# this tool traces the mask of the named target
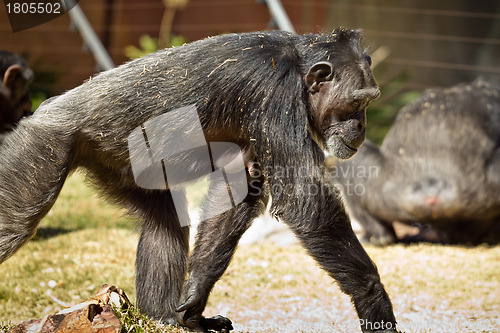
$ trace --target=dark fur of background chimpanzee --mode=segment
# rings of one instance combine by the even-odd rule
[[[351,298],[361,321],[363,332],[369,332],[369,323],[385,323],[388,332],[396,332],[396,322],[390,300],[382,284],[375,264],[371,261],[354,234],[338,193],[323,175],[308,173],[299,177],[296,173],[321,169],[324,161],[323,149],[327,147],[346,156],[354,153],[365,137],[365,107],[379,92],[371,71],[369,59],[362,48],[360,32],[342,29],[326,35],[297,36],[282,32],[270,32],[224,35],[157,52],[98,75],[82,85],[42,105],[32,116],[21,122],[0,148],[0,261],[5,260],[33,235],[40,220],[54,203],[68,174],[78,167],[85,167],[91,180],[112,200],[126,206],[143,221],[136,262],[136,299],[140,308],[154,318],[200,330],[228,330],[232,328],[230,321],[222,317],[204,318],[202,314],[212,287],[226,269],[242,234],[249,226],[253,218],[262,213],[272,193],[271,212],[290,226],[307,250]],[[194,249],[188,261],[188,228],[180,226],[170,191],[140,189],[134,181],[128,151],[128,135],[148,120],[171,110],[190,105],[196,106],[207,141],[236,142],[243,150],[247,165],[255,161],[263,173],[262,179],[238,207],[200,223]],[[316,187],[317,191],[306,196],[286,192],[270,193],[270,188],[290,186]],[[217,196],[228,188],[213,186],[205,210],[217,204]],[[278,176],[273,172],[279,168],[293,168],[295,172]],[[185,286],[186,268],[189,275]]]
[[[496,243],[500,241],[500,87],[483,79],[479,79],[470,84],[461,84],[452,88],[428,90],[415,102],[401,110],[379,149],[372,143],[366,142],[352,160],[335,163],[334,168],[360,171],[371,166],[379,166],[379,172],[368,177],[354,177],[348,172],[344,178],[339,171],[337,180],[347,191],[351,185],[351,194],[343,193],[352,217],[360,222],[364,229],[364,239],[375,244],[388,244],[396,240],[392,222],[396,221],[420,227],[421,232],[406,239],[411,241],[418,240],[458,243],[474,243],[487,242]],[[357,186],[360,194],[363,185],[364,195],[355,195],[352,186]]]

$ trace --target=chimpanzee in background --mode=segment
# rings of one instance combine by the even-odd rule
[[[7,51],[0,50],[0,134],[4,133],[11,130],[21,118],[31,114],[32,105],[28,88],[34,77],[33,72],[26,64],[22,57]]]
[[[379,149],[372,142],[366,142],[353,159],[336,163],[333,170],[344,191],[344,196],[352,218],[359,221],[364,228],[364,240],[381,245],[392,243],[397,240],[392,223],[396,221],[408,224],[430,225],[437,232],[432,234],[434,241],[462,243],[500,242],[500,87],[479,78],[471,84],[463,84],[447,89],[432,89],[427,91],[416,101],[401,110]],[[420,240],[427,240],[424,233]]]
[[[377,269],[354,234],[338,193],[324,173],[315,172],[324,166],[324,148],[339,158],[350,158],[365,139],[366,106],[380,94],[370,68],[371,59],[363,51],[360,31],[337,29],[330,34],[297,36],[284,32],[264,32],[224,35],[157,52],[98,75],[82,85],[44,104],[32,116],[21,123],[0,148],[0,262],[8,258],[33,235],[40,220],[53,205],[68,174],[78,167],[86,168],[89,177],[109,198],[126,206],[143,220],[136,261],[136,300],[142,311],[166,323],[177,324],[199,331],[232,329],[231,321],[223,317],[206,318],[202,316],[210,292],[229,264],[240,238],[253,219],[264,211],[270,195],[272,199],[271,213],[289,225],[307,250],[352,299],[364,332],[371,332],[374,326],[382,332],[396,332],[396,322],[390,300],[381,282]],[[188,261],[188,228],[180,225],[169,190],[146,190],[135,184],[128,148],[128,135],[150,119],[188,105],[195,105],[207,142],[219,141],[236,143],[242,150],[252,175],[247,197],[235,208],[201,222],[194,249]],[[214,209],[217,197],[228,189],[212,187],[205,210]],[[306,195],[294,188],[315,188]],[[274,171],[283,168],[296,171],[279,174]]]

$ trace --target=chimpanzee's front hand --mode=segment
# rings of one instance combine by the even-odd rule
[[[199,283],[195,282],[190,278],[187,282],[180,300],[180,305],[175,309],[179,314],[178,318],[179,324],[192,330],[200,332],[209,332],[213,331],[225,333],[233,330],[232,322],[229,319],[219,315],[208,318],[203,317],[202,314],[206,304],[206,297],[204,297],[200,291],[201,289]]]

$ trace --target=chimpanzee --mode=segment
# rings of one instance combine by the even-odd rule
[[[284,32],[262,32],[223,35],[156,52],[100,74],[40,107],[34,115],[21,123],[0,148],[0,262],[8,258],[33,235],[40,220],[54,203],[68,174],[79,166],[86,169],[89,177],[109,198],[127,207],[143,220],[136,261],[136,278],[137,304],[143,312],[166,323],[177,324],[199,331],[227,331],[232,329],[231,321],[223,317],[204,318],[202,314],[213,286],[227,268],[240,238],[255,217],[262,213],[271,197],[271,213],[289,225],[307,250],[351,298],[358,314],[363,332],[396,332],[396,322],[390,300],[381,282],[377,269],[354,234],[338,193],[324,173],[324,148],[339,158],[348,158],[355,154],[365,138],[366,106],[380,94],[370,68],[371,58],[362,50],[362,32],[341,28],[327,34],[295,35]],[[188,228],[180,225],[171,190],[147,189],[137,186],[132,169],[128,139],[131,133],[143,133],[146,141],[148,121],[191,106],[195,106],[206,142],[232,142],[240,147],[249,171],[248,195],[233,208],[203,221],[199,226],[195,246],[188,260]],[[205,212],[218,207],[217,199],[229,190],[224,186],[212,186]],[[161,125],[155,135],[147,140],[160,140]],[[199,166],[188,165],[186,172]],[[314,189],[307,193],[296,188]],[[174,120],[164,126],[176,126]]]
[[[0,85],[0,133],[4,133],[11,130],[21,118],[30,114],[32,105],[28,88],[34,77],[33,72],[26,64],[22,57],[7,51],[0,50],[0,76],[1,80]]]
[[[500,87],[481,78],[470,84],[462,84],[446,89],[429,89],[416,101],[401,110],[379,149],[376,145],[367,141],[353,159],[336,163],[332,171],[341,185],[352,218],[358,220],[364,228],[364,240],[380,245],[392,243],[397,240],[393,225],[395,221],[434,228],[432,241],[462,243],[499,242],[500,236]],[[410,240],[430,240],[424,235]]]

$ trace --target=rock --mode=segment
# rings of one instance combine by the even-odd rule
[[[122,328],[121,323],[112,310],[112,305],[121,308],[128,308],[131,304],[124,292],[115,286],[111,285],[103,285],[93,298],[84,302],[63,310],[55,314],[46,316],[40,319],[32,319],[21,323],[9,331],[9,333],[67,333],[71,332],[88,333],[120,333]]]

